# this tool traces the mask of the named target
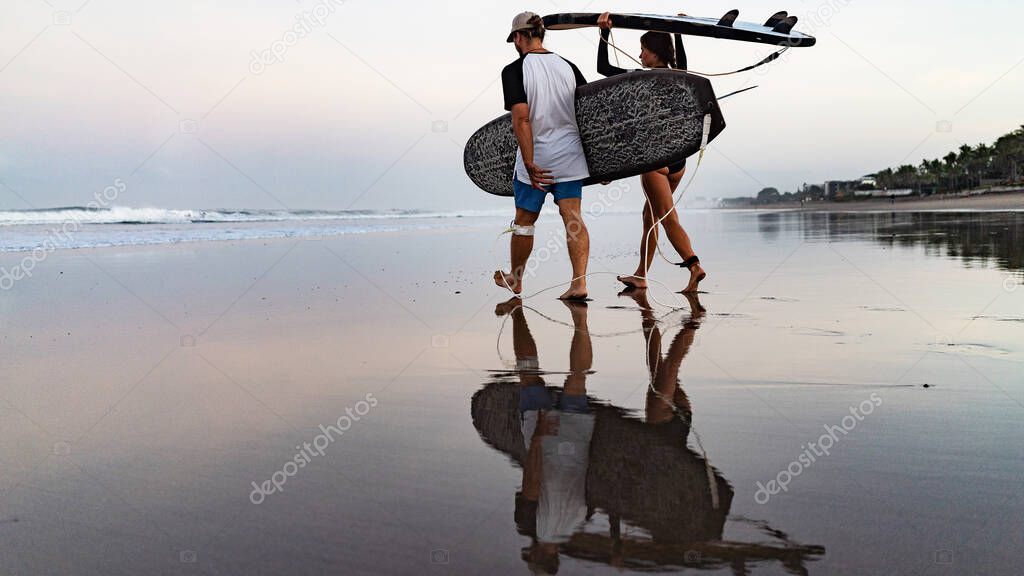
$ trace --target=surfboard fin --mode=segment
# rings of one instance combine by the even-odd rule
[[[779,11],[770,17],[764,24],[765,28],[766,27],[772,28],[788,16],[788,13],[785,11]]]
[[[732,27],[737,18],[739,14],[739,10],[733,9],[726,13],[717,23],[718,26]]]
[[[774,26],[772,30],[775,32],[786,34],[790,33],[793,28],[798,21],[798,17],[794,16],[789,16],[784,19]]]

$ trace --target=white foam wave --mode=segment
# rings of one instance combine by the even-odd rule
[[[108,208],[71,207],[33,210],[0,211],[0,226],[39,225],[72,223],[85,224],[173,224],[235,222],[263,222],[321,220],[360,220],[377,219],[382,220],[420,218],[450,218],[503,215],[509,211],[475,211],[471,210],[454,212],[406,211],[375,211],[353,210],[331,211],[302,210],[230,210],[178,209],[121,207],[116,206]]]

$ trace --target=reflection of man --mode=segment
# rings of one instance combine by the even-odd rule
[[[520,300],[515,298],[495,310],[500,314],[511,312],[513,321],[513,338],[520,378],[520,408],[522,432],[526,451],[520,507],[525,508],[533,529],[534,540],[523,556],[534,572],[553,574],[558,570],[559,544],[565,543],[587,518],[586,479],[595,418],[589,410],[586,392],[586,376],[592,365],[592,348],[587,322],[587,305],[581,302],[566,303],[570,311],[575,329],[570,348],[569,373],[565,379],[561,393],[557,394],[547,388],[539,371],[536,344],[529,331]]]

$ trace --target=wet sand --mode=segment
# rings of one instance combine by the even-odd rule
[[[1024,402],[1024,217],[1007,213],[859,214],[711,211],[683,215],[709,276],[697,303],[654,288],[647,303],[619,292],[613,274],[633,268],[640,216],[605,214],[590,221],[593,246],[591,300],[582,312],[555,300],[557,288],[516,306],[489,279],[505,258],[506,238],[489,252],[504,219],[487,228],[54,252],[0,298],[0,356],[5,364],[0,409],[0,572],[22,574],[292,574],[519,573],[556,564],[562,574],[698,569],[723,574],[1015,574],[1024,535],[1024,434],[1020,425]],[[569,272],[557,220],[547,217],[537,229],[538,274],[528,280],[527,294],[564,280]],[[675,290],[685,285],[685,272],[658,260],[652,275]],[[10,266],[21,256],[0,253],[0,266]]]

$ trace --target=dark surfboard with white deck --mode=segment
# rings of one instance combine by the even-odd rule
[[[797,22],[797,17],[788,15],[784,12],[777,13],[763,25],[735,20],[739,12],[731,11],[721,18],[714,18],[628,13],[611,13],[611,19],[615,28],[666,32],[731,40],[797,47],[809,47],[815,45],[816,39],[812,36],[791,30]],[[596,26],[600,13],[559,13],[543,16],[543,23],[548,30],[560,30]]]
[[[590,184],[638,175],[685,159],[699,150],[703,138],[705,116],[709,117],[708,141],[713,140],[726,126],[710,81],[705,77],[668,69],[631,72],[589,83],[576,90],[576,117],[590,174],[585,183]],[[506,114],[485,125],[470,137],[464,149],[464,168],[471,180],[484,191],[501,196],[513,196],[512,184],[517,145],[512,129],[510,114]]]

